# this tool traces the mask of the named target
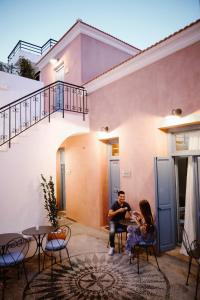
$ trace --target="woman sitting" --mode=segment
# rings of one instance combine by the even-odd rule
[[[127,240],[126,249],[129,253],[131,256],[131,252],[134,248],[134,246],[142,242],[152,242],[154,239],[154,222],[149,202],[146,200],[141,200],[139,204],[140,210],[140,212],[135,211],[134,213],[135,219],[138,225],[138,227],[132,226],[133,225],[128,226],[127,230],[128,232]]]

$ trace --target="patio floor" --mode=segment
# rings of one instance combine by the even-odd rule
[[[51,279],[50,264],[47,260],[47,268],[37,276],[37,259],[35,258],[29,261],[26,265],[30,281],[30,289],[25,289],[26,284],[23,273],[18,280],[16,275],[7,281],[7,286],[5,292],[5,299],[13,300],[24,299],[100,299],[127,299],[131,300],[136,299],[178,299],[185,300],[194,299],[196,277],[196,266],[192,266],[192,274],[190,275],[189,286],[185,285],[188,265],[187,261],[181,260],[177,254],[164,254],[158,258],[161,271],[160,273],[156,266],[154,256],[149,256],[149,264],[146,260],[146,255],[141,256],[140,274],[138,276],[136,261],[130,265],[126,253],[116,254],[112,257],[107,256],[107,250],[108,233],[104,230],[98,230],[84,226],[78,223],[67,220],[67,224],[71,227],[72,235],[68,248],[74,270],[70,269],[68,262],[64,260],[62,265],[58,264],[54,266],[54,273],[53,282]],[[200,300],[200,290],[198,297]]]

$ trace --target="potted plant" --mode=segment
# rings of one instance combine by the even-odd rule
[[[20,76],[32,79],[35,79],[35,70],[33,66],[32,65],[31,61],[23,57],[22,56],[19,60],[18,64],[17,64],[19,67],[19,74]]]
[[[52,226],[57,227],[58,225],[58,218],[57,220],[58,213],[58,209],[56,203],[55,191],[54,187],[54,183],[52,179],[52,177],[51,175],[49,179],[48,182],[42,174],[41,175],[42,180],[41,185],[43,189],[44,198],[45,202],[44,206],[47,211],[47,215],[49,220],[52,225]]]

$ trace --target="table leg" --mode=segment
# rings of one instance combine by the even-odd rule
[[[36,235],[38,236],[34,235],[33,236],[36,242],[37,247],[36,248],[35,254],[36,254],[38,250],[38,271],[40,274],[40,254],[41,240],[41,235]]]
[[[40,255],[41,241],[41,237],[39,234],[38,239],[38,268],[40,274]]]

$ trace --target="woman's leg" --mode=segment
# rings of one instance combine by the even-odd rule
[[[134,227],[135,226],[128,226],[127,230],[128,232],[126,246],[126,250],[129,252],[131,252],[134,247],[141,239],[141,237],[139,229]]]

